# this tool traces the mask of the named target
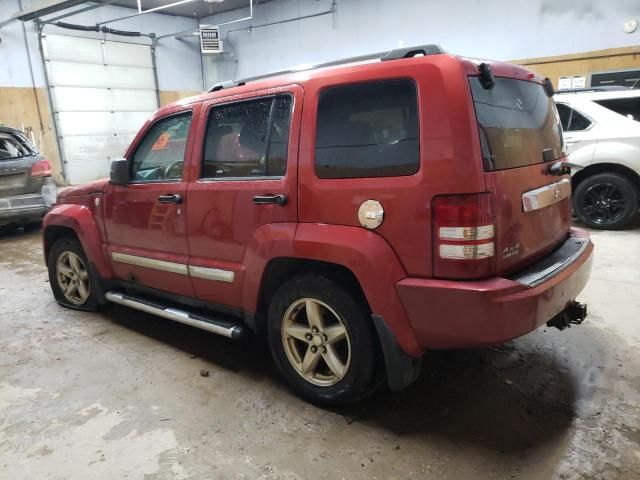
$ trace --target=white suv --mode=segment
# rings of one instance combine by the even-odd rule
[[[633,90],[622,87],[597,87],[592,89],[574,90],[556,93],[555,98],[560,116],[571,163],[584,168],[573,168],[574,210],[579,220],[592,228],[613,229],[625,228],[634,217],[638,209],[640,194],[640,90]]]

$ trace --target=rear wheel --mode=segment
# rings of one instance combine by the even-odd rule
[[[72,308],[87,310],[93,310],[97,309],[100,292],[98,280],[89,268],[89,263],[82,247],[77,240],[70,238],[62,238],[54,243],[50,250],[47,262],[48,266],[50,283],[54,296],[61,305]]]
[[[638,189],[629,179],[621,175],[613,173],[600,173],[587,178],[579,183],[574,192],[574,210],[579,220],[591,228],[604,229],[621,229],[628,225],[635,215],[638,208]]]
[[[375,345],[370,323],[367,318],[366,309],[351,294],[334,282],[324,277],[309,275],[295,278],[282,285],[275,295],[270,307],[268,321],[268,334],[271,351],[278,369],[297,393],[314,402],[329,404],[341,404],[352,403],[371,393],[375,387]]]

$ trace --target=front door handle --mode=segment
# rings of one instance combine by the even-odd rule
[[[171,203],[178,204],[182,203],[182,196],[177,194],[170,194],[166,195],[160,195],[157,200],[161,203]]]
[[[287,196],[282,194],[274,195],[269,194],[265,195],[258,195],[253,197],[253,203],[258,205],[273,204],[281,206],[285,205],[287,202]]]

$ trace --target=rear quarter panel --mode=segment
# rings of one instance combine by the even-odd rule
[[[385,211],[384,222],[376,231],[394,250],[409,275],[432,276],[431,243],[431,201],[434,195],[476,192],[484,191],[479,141],[466,73],[458,58],[445,55],[421,57],[410,63],[379,62],[314,77],[305,83],[305,108],[303,113],[300,143],[299,177],[300,181],[299,195],[300,199],[299,214],[301,222],[334,224],[361,228],[358,218],[358,209],[364,201],[371,199],[380,201]],[[320,93],[327,87],[387,79],[412,79],[417,87],[419,112],[420,168],[416,174],[407,176],[341,179],[320,179],[315,175],[314,160],[318,101]]]

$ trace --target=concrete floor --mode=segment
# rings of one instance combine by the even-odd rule
[[[39,231],[1,236],[0,242],[0,479],[175,479],[420,478],[625,479],[640,478],[640,229],[623,232],[592,232],[597,251],[592,279],[579,300],[589,303],[590,315],[585,325],[562,332],[547,327],[495,349],[431,353],[426,356],[424,372],[416,384],[397,395],[384,392],[355,407],[327,411],[308,404],[293,396],[276,374],[266,348],[256,339],[239,343],[120,307],[99,315],[65,310],[53,301],[41,255]],[[201,368],[210,371],[208,378],[200,375]]]

